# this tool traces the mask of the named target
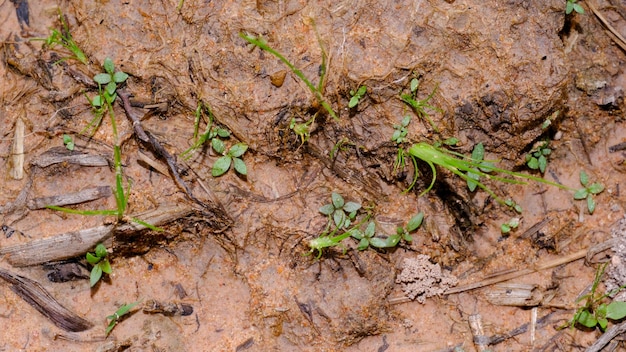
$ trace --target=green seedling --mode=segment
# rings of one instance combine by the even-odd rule
[[[493,165],[482,160],[475,160],[464,155],[441,148],[436,147],[427,143],[421,142],[409,147],[408,154],[412,159],[416,171],[417,169],[417,159],[424,161],[430,166],[433,176],[431,183],[420,195],[420,196],[431,190],[434,185],[436,178],[436,170],[435,165],[445,168],[466,181],[470,179],[466,173],[473,173],[485,178],[492,179],[502,182],[510,183],[525,184],[524,181],[487,174],[483,169],[491,173],[499,173],[514,177],[538,182],[554,186],[562,189],[571,190],[570,188],[535,176],[520,173],[498,168]],[[504,203],[494,192],[479,181],[472,178],[478,187],[484,190],[500,203]],[[409,188],[413,187],[417,179],[417,176]]]
[[[484,159],[485,150],[482,143],[479,143],[474,146],[471,157],[471,160],[480,164],[480,166],[471,168],[474,171],[469,171],[466,173],[467,177],[466,181],[468,188],[473,193],[478,185],[480,178],[480,174],[476,171],[481,171],[484,173],[490,173],[494,165],[492,162],[486,161]]]
[[[428,103],[432,98],[436,92],[437,88],[435,87],[431,93],[424,99],[420,100],[417,98],[418,90],[420,82],[417,78],[413,78],[410,83],[410,93],[402,94],[400,96],[401,100],[409,106],[410,106],[415,113],[421,118],[427,120],[435,132],[439,132],[438,128],[430,117],[426,109],[433,110],[439,112],[443,111],[438,108],[433,106]]]
[[[521,206],[519,205],[513,200],[509,198],[504,201],[504,205],[505,205],[512,209],[521,214],[523,210]]]
[[[501,233],[504,234],[508,234],[519,226],[520,220],[519,218],[512,218],[507,222],[501,225]]]
[[[399,125],[394,125],[394,133],[390,139],[398,145],[398,149],[395,163],[394,164],[394,173],[399,169],[404,169],[405,165],[405,151],[401,145],[408,141],[407,134],[408,136],[408,126],[411,121],[411,116],[408,115],[404,117]]]
[[[351,223],[353,222],[359,209],[361,209],[361,204],[354,202],[345,202],[343,197],[339,194],[334,192],[331,195],[331,203],[322,206],[319,210],[322,214],[327,215],[329,219],[329,226],[334,223],[335,227],[339,229],[349,228]]]
[[[377,248],[392,248],[398,245],[401,240],[408,242],[412,242],[412,237],[410,233],[416,231],[422,224],[424,216],[423,212],[420,213],[411,218],[405,227],[398,227],[396,234],[383,238],[379,237],[375,237],[375,222],[370,222],[365,231],[361,231],[357,228],[350,231],[350,235],[359,241],[357,248],[359,250],[364,250],[371,246]]]
[[[318,35],[318,41],[320,45],[322,53],[322,60],[320,80],[316,87],[304,74],[301,70],[300,70],[280,53],[269,46],[263,38],[246,34],[242,32],[239,36],[254,46],[259,48],[273,55],[281,61],[298,77],[304,82],[321,106],[336,120],[338,119],[336,114],[328,102],[327,103],[323,96],[323,85],[326,72],[326,61],[327,57]]]
[[[604,190],[604,186],[601,184],[596,182],[596,183],[589,184],[589,179],[587,174],[583,169],[580,173],[580,182],[583,188],[577,190],[574,194],[574,199],[579,200],[586,199],[587,207],[589,214],[593,214],[596,204],[594,196],[600,193]]]
[[[576,0],[567,0],[565,12],[569,15],[570,14],[574,11],[580,14],[584,14],[584,10],[582,6],[576,2],[578,1]]]
[[[573,318],[565,325],[560,328],[568,326],[573,329],[577,324],[589,328],[595,328],[598,326],[603,333],[608,325],[608,320],[620,320],[626,317],[626,302],[614,301],[608,304],[604,302],[607,297],[612,296],[625,287],[623,286],[611,292],[600,295],[596,295],[597,288],[608,263],[599,267],[597,271],[589,294],[583,296],[576,300],[577,303],[585,300],[585,304],[578,308]]]
[[[71,52],[73,56],[64,58],[60,60],[75,59],[86,65],[89,63],[87,57],[73,39],[70,33],[68,25],[60,9],[58,9],[58,14],[62,27],[61,31],[55,29],[51,29],[51,34],[46,38],[34,38],[31,40],[40,41],[44,41],[44,45],[47,47],[52,48],[59,45]]]
[[[110,263],[107,257],[108,253],[106,247],[102,244],[98,244],[95,249],[94,253],[87,252],[86,257],[87,262],[93,266],[91,271],[90,278],[90,287],[95,286],[97,282],[102,278],[103,273],[110,274],[112,272]]]
[[[315,122],[315,117],[314,117],[303,123],[297,123],[296,119],[294,118],[291,119],[289,127],[301,140],[301,146],[310,138],[311,126]]]
[[[110,58],[106,58],[103,65],[106,72],[95,76],[94,81],[99,85],[99,94],[92,100],[90,100],[91,105],[99,107],[98,111],[93,112],[99,120],[93,130],[99,126],[105,112],[109,113],[114,144],[114,156],[115,184],[114,193],[117,209],[101,210],[91,210],[85,211],[55,206],[47,206],[47,208],[68,213],[83,215],[103,215],[107,216],[112,215],[116,216],[118,222],[122,222],[128,203],[127,195],[130,191],[130,183],[126,189],[124,189],[124,180],[121,157],[121,148],[117,130],[117,126],[112,104],[116,97],[117,85],[122,83],[129,77],[126,73],[115,71],[113,62]],[[131,218],[131,220],[154,231],[163,231],[163,230],[136,218]],[[92,120],[87,128],[93,125],[94,120]],[[102,85],[106,85],[103,90]]]
[[[551,150],[549,147],[549,140],[547,140],[542,142],[538,142],[534,147],[532,151],[526,155],[525,159],[526,161],[526,165],[531,169],[536,170],[538,169],[542,174],[545,173],[546,168],[547,164],[547,157],[551,154]]]
[[[74,140],[73,140],[72,136],[65,134],[63,134],[63,142],[67,150],[73,151],[75,148]]]
[[[350,92],[351,98],[349,102],[348,107],[351,109],[357,106],[362,98],[363,98],[367,91],[367,87],[365,86],[360,86],[356,92],[352,90]]]
[[[226,148],[224,144],[220,139],[214,138],[212,141],[212,148],[217,152],[223,155],[214,164],[212,170],[212,176],[217,177],[222,175],[228,171],[232,165],[237,173],[241,175],[247,175],[247,168],[244,162],[240,157],[245,153],[248,147],[245,143],[238,143],[232,146],[226,152]]]
[[[194,136],[193,134],[194,144],[180,155],[183,159],[188,159],[209,140],[212,146],[214,144],[213,139],[226,138],[230,138],[230,131],[224,128],[218,126],[214,126],[213,123],[214,117],[209,107],[199,103],[195,113],[194,130]],[[199,131],[199,126],[202,119],[202,111],[206,111],[208,115],[208,121],[204,132],[200,135],[198,135]]]
[[[111,315],[106,318],[110,321],[106,329],[105,333],[107,337],[111,332],[116,325],[120,322],[122,317],[128,314],[136,305],[140,303],[140,300],[132,303],[122,305],[118,310]]]

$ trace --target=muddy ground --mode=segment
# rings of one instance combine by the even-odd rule
[[[563,351],[584,350],[601,336],[599,329],[559,329],[575,314],[576,300],[592,282],[596,268],[612,254],[594,246],[625,233],[616,225],[624,216],[625,128],[624,115],[625,53],[590,8],[590,4],[618,34],[626,35],[625,3],[616,0],[583,2],[584,14],[564,15],[565,0],[453,1],[51,1],[31,2],[3,1],[0,7],[2,50],[1,80],[0,149],[3,271],[38,282],[55,300],[94,327],[67,332],[24,301],[15,284],[0,285],[0,349],[8,351],[477,351]],[[437,143],[456,136],[455,152],[469,155],[475,144],[484,143],[488,160],[499,160],[499,167],[531,174],[578,190],[580,170],[605,186],[592,216],[583,201],[573,200],[573,192],[533,181],[525,185],[484,180],[499,198],[513,198],[523,209],[521,215],[497,202],[485,190],[469,191],[464,180],[439,167],[434,189],[422,196],[433,175],[427,164],[418,163],[419,177],[412,191],[404,193],[416,175],[412,164],[394,170],[398,146],[390,140],[395,128],[405,115],[412,116],[404,148],[418,142]],[[131,95],[131,113],[175,161],[177,181],[164,156],[141,138],[118,97],[113,106],[120,143],[124,185],[130,185],[127,214],[152,219],[144,213],[161,209],[173,216],[161,222],[164,232],[129,229],[123,218],[69,214],[40,207],[53,197],[99,187],[101,198],[69,207],[79,210],[115,209],[114,133],[108,116],[91,138],[83,131],[94,116],[88,100],[98,93],[92,79],[108,56],[130,78],[118,88]],[[356,250],[357,241],[348,237],[343,246],[326,249],[318,260],[307,245],[323,231],[328,220],[317,210],[330,201],[332,191],[370,210],[379,236],[389,236],[421,210],[425,222],[412,238],[391,249]],[[211,168],[220,155],[207,146],[185,159],[180,155],[193,144],[195,111],[199,104],[209,108],[216,124],[233,132],[225,145],[241,142],[249,146],[242,158],[247,167],[247,177],[230,170],[224,176],[212,177]],[[239,33],[262,37],[316,85],[323,75],[322,94],[338,117],[331,118],[305,84],[273,55],[249,45]],[[90,289],[83,254],[101,240],[109,246],[113,272]],[[49,36],[51,28],[62,30],[58,8],[73,38],[89,59],[85,65],[60,46],[49,47],[31,39]],[[399,283],[405,260],[422,260],[418,272],[434,273],[411,301]],[[521,284],[531,295],[512,306],[500,304],[513,290],[492,284],[479,288],[466,286],[505,274],[518,275],[504,284]],[[551,151],[544,175],[525,167],[525,156],[539,142],[549,139]],[[419,78],[418,99],[424,99],[433,91],[427,122],[400,99]],[[75,280],[59,283],[49,280],[58,260],[73,256]],[[106,318],[123,304],[142,301],[105,339]],[[172,305],[175,314],[149,313],[145,307],[150,300]],[[104,227],[104,236],[78,241],[76,231]],[[368,91],[355,108],[348,108],[351,92],[364,84]],[[290,125],[312,120],[309,139],[296,135]],[[499,226],[514,217],[522,219],[518,228],[503,236]],[[63,134],[73,137],[75,152],[64,149]],[[458,279],[457,288],[441,287],[441,275],[451,284]],[[481,322],[482,332],[472,332],[470,322]],[[615,256],[611,270],[619,271],[621,261]],[[67,233],[62,241],[40,242]],[[204,109],[201,133],[209,113]]]

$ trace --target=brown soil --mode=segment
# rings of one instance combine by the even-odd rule
[[[626,128],[623,119],[626,57],[585,2],[585,14],[564,15],[565,0],[494,1],[197,1],[160,1],[40,1],[4,1],[0,7],[2,48],[0,110],[0,211],[6,236],[0,237],[1,269],[39,283],[57,302],[95,326],[81,333],[64,331],[22,299],[14,284],[0,285],[0,349],[10,351],[424,351],[481,350],[483,342],[496,351],[584,350],[602,334],[594,329],[557,329],[574,315],[577,297],[592,283],[595,269],[610,253],[603,252],[543,269],[545,263],[586,251],[610,238],[611,228],[623,217],[626,198],[620,189],[625,170]],[[453,136],[460,141],[453,151],[469,155],[476,143],[484,143],[487,159],[500,161],[499,167],[542,176],[524,166],[524,157],[540,140],[552,139],[545,179],[578,189],[580,169],[605,186],[593,215],[567,191],[539,183],[509,184],[484,180],[501,198],[512,198],[525,209],[521,215],[499,204],[484,191],[470,192],[462,179],[439,167],[434,190],[418,197],[431,181],[430,167],[419,164],[420,176],[412,192],[404,193],[416,173],[411,165],[394,171],[397,149],[390,137],[404,115],[413,116],[408,135],[411,142],[437,142]],[[183,184],[173,178],[164,157],[139,138],[118,97],[114,106],[126,184],[130,185],[127,215],[167,208],[180,215],[163,223],[164,232],[131,229],[112,217],[68,214],[35,206],[53,197],[99,187],[104,197],[70,207],[81,210],[115,209],[115,199],[106,186],[115,186],[112,127],[108,116],[91,139],[82,132],[94,115],[85,97],[97,95],[92,79],[108,56],[130,77],[121,88],[132,95],[133,110],[143,126],[175,159]],[[335,192],[372,209],[379,235],[390,234],[421,210],[425,215],[424,225],[413,235],[413,241],[387,250],[356,250],[357,242],[348,238],[342,247],[326,249],[318,261],[306,244],[323,232],[327,220],[318,210]],[[29,251],[38,240],[105,225],[119,230],[104,240],[112,250],[112,274],[90,290],[82,253],[69,270],[77,281],[50,282],[50,251],[62,252],[55,260],[74,256],[69,248],[92,251],[94,243],[46,243]],[[179,156],[193,144],[194,112],[200,102],[211,109],[217,124],[233,132],[226,145],[242,142],[250,146],[244,156],[248,177],[239,176],[232,170],[215,179],[210,169],[219,156],[207,146],[186,160]],[[317,84],[324,52],[328,56],[323,94],[339,117],[331,119],[303,82],[273,55],[251,46],[239,36],[243,32],[260,36]],[[63,14],[74,39],[90,60],[85,66],[60,47],[47,48],[32,38],[49,36],[51,28],[61,29],[56,8]],[[524,274],[503,284],[519,284],[532,294],[522,303],[501,302],[513,286],[493,285],[446,294],[457,277],[460,288],[506,272]],[[400,101],[412,78],[420,78],[419,99],[436,89],[428,111],[439,132]],[[626,34],[624,4],[614,0],[594,0],[595,7],[619,33]],[[105,340],[106,318],[124,303],[143,301]],[[48,165],[41,159],[63,153],[63,134],[72,135],[77,148],[72,158]],[[289,127],[293,118],[299,124],[316,116],[309,139],[303,142]],[[177,314],[150,314],[142,307],[152,300],[169,305]],[[368,92],[356,108],[348,109],[350,91],[366,84]],[[500,224],[519,216],[522,224],[508,236],[501,235]],[[475,337],[469,325],[480,316],[483,337]],[[430,275],[427,285],[418,286],[408,275]],[[90,167],[75,161],[87,154],[100,162]],[[24,151],[17,148],[22,122]],[[534,313],[539,319],[532,329],[528,326]],[[403,263],[414,265],[404,273]],[[551,117],[549,128],[540,126]]]

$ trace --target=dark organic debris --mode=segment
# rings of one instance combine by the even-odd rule
[[[162,314],[166,316],[190,316],[193,312],[193,307],[190,305],[185,303],[165,302],[161,302],[154,300],[150,299],[145,302],[143,306],[143,312],[150,314]]]
[[[57,301],[39,284],[32,280],[22,276],[12,274],[4,270],[0,270],[0,278],[11,284],[11,290],[14,292],[38,311],[52,321],[57,326],[67,331],[76,332],[84,331],[89,329],[94,325],[65,308]]]

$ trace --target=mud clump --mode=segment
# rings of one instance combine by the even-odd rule
[[[419,255],[415,258],[405,258],[403,264],[403,269],[396,279],[396,283],[400,284],[403,291],[410,299],[416,300],[420,303],[424,303],[427,298],[434,296],[443,294],[448,289],[458,284],[458,279],[454,276],[442,270],[439,264],[432,264],[429,260],[430,258],[426,255]]]

